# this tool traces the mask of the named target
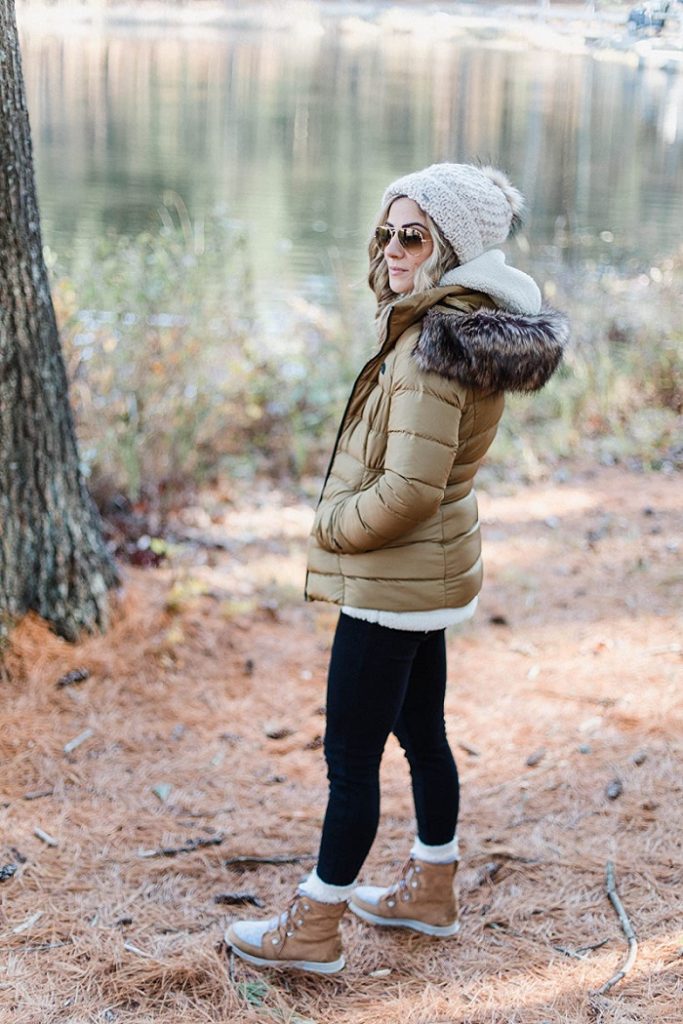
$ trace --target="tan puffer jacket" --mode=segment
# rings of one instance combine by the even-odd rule
[[[567,318],[546,306],[537,315],[522,315],[499,310],[487,296],[451,284],[399,300],[393,305],[380,349],[360,371],[341,422],[309,542],[306,597],[354,607],[393,611],[417,611],[465,606],[478,594],[482,582],[481,543],[473,478],[493,439],[504,407],[504,390],[529,391],[541,388],[559,364],[568,334]]]

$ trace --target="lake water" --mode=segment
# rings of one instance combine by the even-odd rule
[[[287,28],[237,26],[208,34],[151,25],[84,30],[23,26],[22,41],[45,242],[57,251],[87,247],[105,230],[129,233],[160,224],[163,203],[174,217],[177,196],[196,230],[217,206],[245,227],[258,287],[277,300],[289,291],[334,307],[342,281],[363,288],[368,230],[385,185],[400,174],[438,160],[484,160],[504,167],[529,200],[526,236],[511,251],[515,261],[529,266],[529,251],[571,264],[586,260],[636,267],[665,256],[680,244],[683,221],[683,169],[682,76],[577,54],[531,49],[489,33],[421,34],[380,32],[340,15]]]

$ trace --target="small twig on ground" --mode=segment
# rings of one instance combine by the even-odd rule
[[[198,849],[211,846],[220,845],[224,839],[223,833],[218,835],[206,838],[201,837],[188,839],[185,843],[177,847],[161,847],[156,849],[140,850],[138,856],[142,858],[147,858],[163,856],[171,857],[181,853],[192,852]]]
[[[491,861],[483,865],[479,870],[472,884],[469,886],[468,891],[472,892],[483,885],[487,882],[493,882],[503,866],[501,862]]]
[[[478,749],[463,741],[459,740],[457,744],[459,748],[469,755],[473,757],[480,757],[481,753]]]
[[[493,858],[498,858],[529,865],[535,865],[545,863],[542,859],[520,855],[502,846],[490,846],[476,852],[480,855],[486,855]]]
[[[214,903],[228,905],[237,905],[250,904],[260,908],[264,907],[264,903],[259,897],[252,893],[244,892],[235,892],[233,893],[222,893],[214,896]]]
[[[68,754],[73,752],[81,745],[93,736],[93,729],[88,728],[71,740],[66,743],[63,748],[64,753]]]
[[[23,797],[24,800],[33,800],[53,795],[54,791],[51,787],[48,789],[36,790],[25,793]]]
[[[545,689],[536,688],[535,693],[548,697],[572,702],[589,704],[606,708],[614,707],[619,701],[615,698],[602,698],[578,694],[571,694]]]
[[[59,841],[39,827],[37,825],[34,829],[35,836],[51,847],[57,847]]]
[[[568,957],[580,960],[582,960],[586,957],[567,947],[562,946],[558,945],[553,945],[552,949]]]
[[[227,946],[224,946],[227,955],[228,961],[228,970],[231,983],[235,986],[236,985],[235,970],[235,956],[231,948]]]
[[[603,947],[610,939],[604,939],[599,942],[579,947],[575,950],[563,946],[555,945],[552,948],[561,953],[569,957],[581,960],[585,959],[587,953],[596,949]]]
[[[61,688],[80,683],[88,679],[90,675],[90,670],[86,668],[78,668],[68,672],[57,680],[56,687]]]
[[[22,947],[11,947],[13,948],[3,947],[0,951],[11,953],[15,955],[21,953],[41,952],[68,945],[72,943],[72,939],[69,939],[57,942],[49,943],[43,943]]]
[[[43,911],[38,911],[12,929],[14,934],[19,934],[33,926],[43,915]]]
[[[129,942],[125,942],[123,948],[127,951],[144,958],[156,960],[159,959],[152,955],[142,950],[133,944]]]
[[[272,855],[268,856],[254,855],[242,855],[229,858],[224,861],[224,865],[229,867],[232,866],[247,868],[253,866],[259,866],[265,864],[277,865],[282,864],[298,863],[308,860],[313,859],[315,855],[310,854],[286,855]]]
[[[634,930],[622,904],[616,888],[615,868],[612,861],[608,861],[606,867],[605,881],[607,894],[617,915],[624,934],[628,941],[628,956],[622,967],[598,989],[593,991],[592,995],[600,995],[604,994],[625,977],[635,963],[638,950],[638,943]]]
[[[592,944],[588,944],[577,948],[576,953],[582,953],[592,951],[601,948],[607,944],[610,940],[607,938]]]

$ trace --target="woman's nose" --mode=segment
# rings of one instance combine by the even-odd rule
[[[394,233],[385,249],[385,253],[397,257],[401,257],[405,252],[398,241],[397,234]]]

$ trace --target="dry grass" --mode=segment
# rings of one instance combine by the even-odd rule
[[[325,798],[320,709],[334,611],[298,601],[309,511],[265,494],[252,504],[186,512],[198,530],[231,536],[231,553],[184,549],[162,571],[130,571],[114,626],[108,635],[70,648],[30,617],[17,629],[2,689],[0,863],[19,863],[16,875],[0,885],[1,1024],[264,1022],[334,1024],[530,1024],[580,1022],[681,1024],[683,1001],[683,854],[682,850],[680,556],[681,480],[609,470],[576,473],[563,484],[539,484],[515,496],[480,496],[489,571],[477,621],[450,638],[449,734],[480,753],[458,752],[463,784],[462,933],[457,940],[435,941],[417,935],[380,933],[354,919],[343,922],[349,967],[333,979],[255,972],[220,949],[222,928],[242,911],[213,902],[220,893],[247,889],[273,907],[286,898],[312,861],[235,872],[223,860],[241,853],[315,853]],[[385,879],[404,859],[413,828],[407,768],[393,740],[383,763],[383,822],[364,875],[370,881]],[[640,953],[633,972],[605,998],[589,996],[625,958],[626,942],[604,892],[604,864],[614,859],[621,896],[639,937]],[[221,833],[224,842],[173,857],[140,857],[142,851]],[[82,664],[92,673],[84,683],[57,689],[61,674]],[[68,755],[63,745],[89,728],[93,735]],[[618,776],[624,793],[611,802],[604,790]],[[268,722],[292,730],[281,739],[266,737]],[[604,941],[579,959],[561,952]],[[51,848],[33,834],[37,825],[59,842]],[[162,782],[172,786],[165,802],[151,791]],[[546,752],[534,768],[524,762],[539,747]],[[491,615],[504,615],[510,625],[491,625]]]

